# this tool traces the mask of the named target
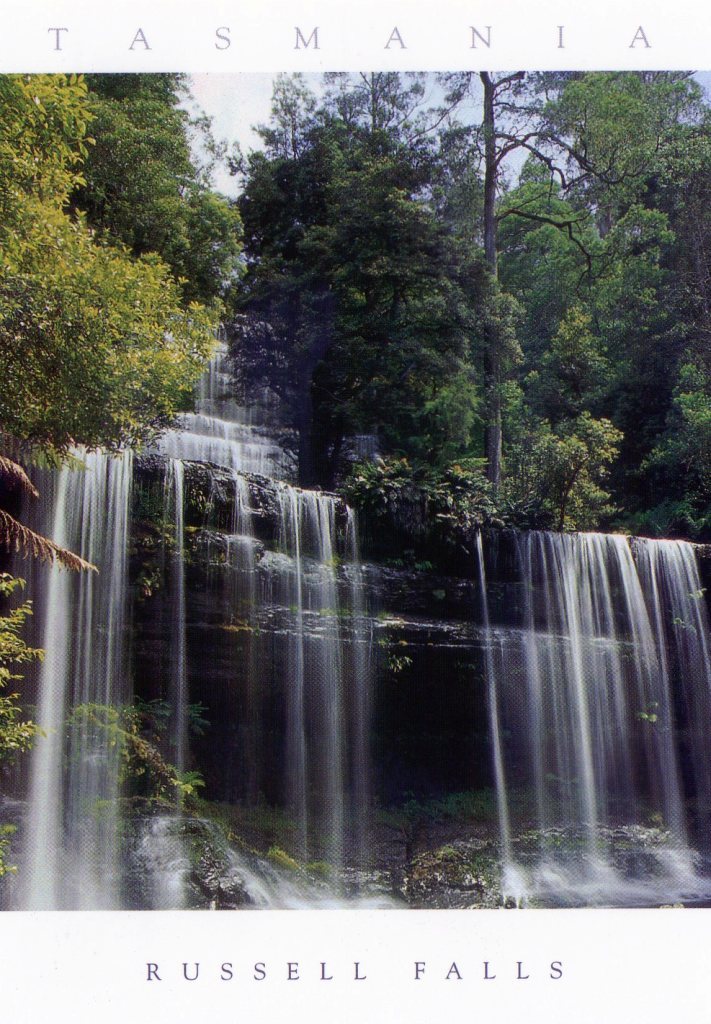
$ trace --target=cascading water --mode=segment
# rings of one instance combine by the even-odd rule
[[[347,580],[337,578],[339,562],[357,556],[353,515],[331,495],[297,489],[287,482],[293,473],[294,459],[230,397],[225,350],[220,348],[200,386],[197,409],[161,438],[158,448],[165,467],[163,493],[163,629],[171,643],[160,659],[167,674],[161,694],[171,706],[167,755],[181,774],[193,767],[188,729],[190,700],[200,701],[200,677],[191,661],[186,515],[189,467],[199,462],[208,474],[226,472],[234,489],[233,520],[222,540],[230,583],[225,625],[238,620],[249,636],[247,697],[233,714],[243,716],[239,734],[242,741],[229,769],[238,775],[233,787],[250,803],[261,799],[263,717],[277,668],[260,637],[260,619],[278,620],[289,635],[286,660],[279,663],[288,672],[283,798],[297,825],[296,855],[326,857],[336,868],[347,859],[346,817],[358,814],[357,833],[365,824],[369,802],[368,737],[369,640],[360,567],[349,564]],[[98,575],[38,567],[30,589],[46,659],[37,675],[37,722],[46,735],[36,741],[21,830],[22,852],[11,905],[25,908],[179,907],[189,905],[190,843],[185,834],[208,830],[208,824],[187,819],[178,809],[134,821],[122,840],[120,822],[121,729],[132,700],[127,632],[132,456],[85,455],[86,468],[44,474],[42,511],[32,525],[97,565]],[[334,889],[312,892],[308,880],[286,882],[265,862],[248,864],[235,850],[226,850],[223,858],[253,904],[290,906],[331,898]],[[277,495],[281,513],[280,554],[259,558],[249,480],[245,474],[260,474]],[[345,700],[345,662],[357,675]]]
[[[589,534],[569,535],[531,532],[516,537],[516,558],[523,596],[521,628],[487,627],[485,660],[490,689],[492,745],[500,815],[504,871],[513,863],[531,898],[584,903],[649,902],[657,890],[668,898],[692,898],[710,888],[696,873],[689,840],[685,800],[690,790],[707,807],[711,744],[702,723],[709,722],[711,669],[708,620],[692,546],[681,542],[629,540],[621,536]],[[614,828],[639,829],[652,821],[662,828],[666,840],[651,852],[647,880],[626,874],[614,860]],[[513,785],[530,787],[526,828],[538,851],[512,843],[508,794]],[[686,745],[694,778],[684,784],[679,761],[679,750]],[[485,609],[487,598],[482,568],[481,589]],[[632,846],[635,833],[628,833],[622,842]]]
[[[32,756],[29,803],[20,876],[23,905],[31,909],[111,908],[119,905],[120,876],[118,866],[116,800],[118,794],[119,770],[114,711],[131,700],[126,660],[127,561],[132,454],[113,458],[97,451],[83,456],[85,469],[64,468],[53,477],[43,474],[38,529],[97,566],[99,573],[71,574],[57,567],[37,570],[31,589],[43,627],[41,642],[47,653],[39,673],[36,720],[43,733],[36,741]],[[40,572],[50,577],[44,591],[38,586]]]
[[[174,588],[177,594],[184,591],[182,556],[184,541],[182,508],[177,504],[183,497],[182,461],[216,465],[230,473],[236,493],[232,533],[227,536],[227,559],[238,579],[230,597],[254,608],[255,576],[253,514],[245,473],[264,476],[275,482],[280,514],[279,557],[263,561],[259,568],[263,581],[262,600],[285,609],[288,638],[286,711],[285,799],[296,824],[295,852],[304,859],[315,854],[337,867],[343,864],[346,852],[346,816],[351,809],[360,819],[353,833],[365,827],[367,802],[367,715],[370,666],[365,650],[370,642],[363,629],[365,611],[362,580],[359,573],[353,513],[346,508],[345,543],[339,543],[338,500],[330,494],[299,489],[286,482],[292,471],[292,461],[264,429],[246,424],[247,415],[229,396],[226,352],[221,348],[213,360],[201,386],[196,413],[182,417],[180,429],[168,433],[161,441],[161,449],[169,459],[168,489],[176,536],[176,566]],[[253,744],[260,726],[255,708],[261,698],[257,687],[268,684],[258,657],[251,661],[248,742]],[[353,650],[351,675],[353,694],[347,708],[344,693],[344,645],[348,631]],[[175,643],[185,636],[185,605],[173,600]],[[336,578],[341,553],[353,568],[346,594]],[[257,781],[246,780],[246,795],[259,789]],[[255,758],[247,758],[246,772],[254,771]],[[180,701],[186,703],[187,683]],[[343,629],[344,616],[352,629]],[[246,579],[246,593],[239,582]]]
[[[348,565],[351,573],[350,586],[350,605],[352,620],[354,710],[351,743],[351,761],[350,768],[353,781],[349,817],[353,825],[353,850],[358,863],[367,864],[369,860],[368,840],[373,820],[370,815],[372,784],[368,729],[372,718],[372,682],[374,671],[372,657],[374,641],[373,637],[372,620],[368,615],[364,599],[365,587],[359,555],[357,525],[353,511],[349,507],[346,534]]]
[[[94,453],[83,456],[87,468],[41,474],[42,506],[31,525],[98,566],[99,575],[35,567],[31,575],[36,645],[46,648],[46,660],[30,680],[26,696],[45,735],[37,739],[16,820],[21,827],[12,849],[20,870],[6,906],[48,908],[330,905],[360,888],[360,869],[372,861],[372,793],[395,764],[393,788],[410,793],[410,774],[402,766],[411,738],[393,736],[420,688],[421,731],[429,727],[433,691],[425,672],[410,691],[400,667],[431,657],[436,680],[441,648],[456,651],[479,636],[466,660],[466,680],[476,659],[485,684],[471,699],[490,743],[491,769],[479,782],[494,781],[499,811],[502,889],[518,903],[620,905],[707,901],[711,887],[702,862],[711,798],[711,631],[692,545],[591,534],[527,533],[508,537],[513,561],[477,538],[478,623],[420,645],[414,632],[403,640],[409,655],[379,666],[400,710],[389,721],[382,711],[373,731],[374,629],[389,626],[368,614],[365,585],[380,587],[385,572],[359,565],[355,514],[335,496],[293,486],[295,459],[276,438],[289,432],[260,426],[259,410],[245,410],[231,398],[226,350],[220,349],[200,386],[196,413],[186,414],[145,459]],[[148,738],[185,781],[203,770],[213,810],[227,815],[237,836],[253,827],[268,859],[227,841],[230,830],[182,809],[175,795],[139,811],[122,801],[122,730],[142,712],[133,707],[134,679],[137,696],[163,718]],[[427,602],[444,601],[445,591],[422,571]],[[371,766],[372,731],[381,742],[378,771]],[[209,720],[205,739],[198,734],[203,711]],[[451,691],[444,685],[434,697],[446,704]],[[428,760],[416,766],[427,784]]]
[[[684,680],[687,684],[683,689],[681,714],[691,739],[687,746],[693,783],[692,789],[700,807],[711,807],[711,745],[703,742],[711,716],[711,630],[694,551],[691,545],[677,541],[635,542],[633,548],[650,614],[651,625],[659,654],[659,669],[668,691],[672,677]],[[684,826],[683,810],[674,802],[669,808],[669,816],[681,836]],[[667,751],[662,767],[666,779],[679,777],[676,764],[671,765],[671,754]],[[663,703],[661,713],[669,718],[672,708]]]
[[[486,637],[484,653],[484,675],[486,684],[489,727],[492,745],[494,778],[498,805],[501,846],[502,889],[517,900],[522,898],[520,874],[515,864],[512,853],[511,826],[504,760],[499,706],[500,702],[499,689],[503,680],[502,675],[497,670],[497,657],[501,661],[503,652],[491,627],[486,587],[486,574],[482,538],[479,532],[476,539],[477,548],[478,578],[481,601],[482,624]]]
[[[174,524],[174,539],[172,584],[173,592],[171,604],[173,612],[170,633],[172,639],[171,654],[173,665],[171,673],[172,683],[170,698],[174,717],[172,736],[172,760],[179,772],[184,772],[186,767],[187,733],[187,707],[188,699],[187,684],[186,610],[184,550],[185,545],[184,522],[184,465],[180,459],[172,458],[168,462],[165,483],[165,506]]]

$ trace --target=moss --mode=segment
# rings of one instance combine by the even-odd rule
[[[220,825],[241,847],[263,855],[271,847],[288,850],[295,844],[297,836],[296,826],[292,818],[282,809],[270,806],[265,803],[250,807],[211,801],[196,797],[195,805],[200,815]]]
[[[161,525],[165,515],[165,504],[164,487],[162,481],[152,481],[146,482],[135,481],[133,496],[133,520],[142,520],[155,525]]]
[[[305,865],[307,872],[321,879],[327,880],[334,874],[334,866],[325,861],[314,861]]]
[[[276,865],[290,871],[298,871],[302,868],[296,860],[278,846],[274,845],[269,848],[266,856]]]
[[[493,908],[501,905],[498,853],[496,844],[489,842],[478,843],[471,841],[444,845],[440,848],[417,855],[413,860],[406,874],[404,894],[414,906],[484,907]]]

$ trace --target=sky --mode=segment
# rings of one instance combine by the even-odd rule
[[[212,118],[213,133],[218,140],[226,140],[229,145],[237,141],[244,154],[261,146],[261,140],[253,130],[253,126],[268,122],[270,114],[272,89],[275,74],[269,73],[200,74],[191,76],[191,93],[197,105]],[[238,195],[238,181],[224,169],[218,169],[215,175],[214,186],[228,196]],[[304,82],[317,96],[321,90],[322,76],[318,73],[308,73],[303,75]],[[424,97],[424,105],[441,102],[442,93],[432,76],[432,91],[427,91]]]
[[[192,94],[196,102],[213,119],[213,131],[216,139],[225,139],[231,145],[236,140],[244,153],[259,147],[260,139],[252,129],[254,125],[267,122],[269,118],[274,75],[270,73],[235,73],[231,74],[204,74],[191,76]],[[215,188],[228,195],[233,196],[238,192],[237,182],[224,168],[215,174]],[[303,76],[315,92],[320,80],[320,74]]]
[[[215,138],[225,140],[230,144],[238,142],[244,154],[260,146],[260,139],[253,130],[254,125],[268,122],[270,112],[272,88],[274,77],[272,73],[234,73],[230,74],[204,74],[191,76],[192,94],[197,105],[212,118]],[[215,175],[214,187],[228,196],[236,196],[238,192],[238,181],[223,168],[219,168]],[[711,72],[700,72],[695,76],[704,88],[708,100],[711,89]],[[304,75],[305,81],[317,95],[320,90],[321,76],[314,73]]]

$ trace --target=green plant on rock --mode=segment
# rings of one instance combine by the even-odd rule
[[[136,585],[138,592],[138,598],[142,601],[149,600],[162,587],[163,574],[161,566],[154,563],[145,563],[142,567],[136,579]]]
[[[391,673],[395,674],[399,674],[409,667],[413,664],[413,659],[407,655],[399,655],[392,653],[388,660],[388,668]]]
[[[481,527],[504,525],[491,485],[485,478],[482,459],[468,458],[443,466],[412,465],[406,458],[393,458],[357,464],[344,485],[344,496],[348,503],[360,511],[371,530],[392,539],[399,545],[404,537],[419,546],[434,544],[452,545]],[[407,548],[412,565],[432,567],[432,560],[418,561],[412,548]]]
[[[267,858],[277,866],[292,872],[296,872],[301,870],[300,864],[286,852],[276,845],[272,845],[267,852]]]
[[[114,706],[87,702],[74,708],[67,719],[67,725],[70,735],[79,732],[85,737],[93,737],[100,746],[113,753],[117,760],[121,798],[133,804],[140,804],[152,807],[189,803],[198,788],[205,783],[197,772],[181,773],[165,759],[159,747],[167,718],[161,723],[161,708],[153,708],[149,715],[139,706]]]
[[[32,613],[31,603],[27,600],[0,617],[0,768],[12,763],[18,756],[29,749],[39,728],[32,722],[24,718],[17,693],[7,691],[7,687],[23,677],[14,670],[16,666],[23,665],[42,658],[43,652],[28,646],[20,635],[26,620]],[[10,838],[15,829],[14,825],[0,825],[0,876],[16,870],[7,860]],[[8,598],[24,586],[24,581],[3,572],[0,576],[0,597]]]
[[[0,827],[0,877],[8,874],[12,874],[16,873],[17,869],[16,865],[9,863],[7,859],[9,853],[10,843],[10,838],[16,831],[16,826],[8,824],[2,824]]]
[[[200,772],[194,770],[176,773],[180,792],[183,798],[191,797],[196,794],[197,790],[205,787],[205,782]]]
[[[653,725],[657,723],[659,717],[658,712],[659,702],[655,701],[649,703],[645,709],[637,712],[636,716],[638,720]]]
[[[305,865],[306,871],[320,879],[327,880],[333,876],[335,867],[326,861],[314,861],[308,863]]]

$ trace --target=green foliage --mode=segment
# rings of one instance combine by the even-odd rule
[[[42,658],[43,652],[28,646],[20,635],[27,617],[32,614],[31,602],[26,601],[0,616],[0,767],[10,764],[22,753],[28,750],[39,730],[35,723],[23,718],[18,693],[7,692],[7,687],[22,678],[14,668]],[[11,836],[16,827],[0,823],[0,877],[17,869],[7,861]],[[24,586],[24,581],[13,577],[6,573],[0,573],[0,598],[7,599]]]
[[[32,614],[31,602],[26,601],[0,616],[0,765],[10,762],[23,752],[29,749],[38,730],[32,722],[23,719],[18,694],[7,692],[7,687],[22,678],[13,668],[42,658],[43,652],[28,646],[20,634],[28,616]],[[13,577],[6,573],[0,573],[0,597],[7,598],[24,586],[24,581]]]
[[[84,182],[74,191],[73,203],[86,213],[89,224],[106,237],[123,242],[135,254],[158,253],[180,280],[185,298],[204,301],[226,292],[239,269],[241,223],[236,209],[209,188],[210,164],[218,149],[206,118],[191,117],[180,103],[187,93],[186,77],[174,74],[153,75],[89,75],[87,100],[94,145],[89,148],[83,167]],[[199,149],[209,163],[203,167],[196,166],[191,150]]]
[[[16,826],[5,824],[0,824],[0,878],[7,874],[14,874],[17,870],[16,866],[9,863],[7,859],[10,845],[10,838],[16,831]]]
[[[443,466],[453,462],[461,454],[471,449],[474,439],[481,431],[481,396],[470,371],[461,370],[453,375],[450,383],[445,383],[432,398],[424,403],[420,420],[420,432],[427,440],[429,459],[433,464]]]
[[[93,734],[99,746],[114,750],[119,766],[119,780],[121,787],[121,798],[130,802],[138,802],[151,808],[191,803],[198,788],[205,786],[200,773],[192,771],[180,772],[166,760],[161,750],[166,744],[166,733],[171,716],[170,706],[164,701],[137,701],[135,705],[116,706],[93,703],[77,705],[67,718],[67,727],[70,733],[77,732],[82,735],[84,744]],[[199,711],[194,710],[193,715],[199,722],[203,722]]]
[[[475,435],[480,397],[470,358],[476,305],[484,277],[467,250],[443,228],[426,199],[429,159],[424,143],[405,140],[407,118],[397,119],[394,111],[411,109],[407,90],[397,91],[397,77],[372,75],[358,83],[339,81],[325,108],[315,114],[294,83],[286,111],[285,81],[278,82],[273,123],[264,133],[270,149],[250,157],[241,204],[248,268],[241,307],[249,315],[238,341],[239,365],[247,387],[267,380],[282,399],[284,408],[301,435],[300,465],[303,481],[332,485],[342,438],[352,432],[378,432],[389,447],[438,462],[467,453]],[[366,112],[366,93],[372,101]]]
[[[607,418],[595,419],[586,411],[573,420],[566,420],[554,430],[547,421],[533,421],[529,433],[523,432],[519,439],[510,445],[507,460],[507,472],[502,497],[509,506],[511,517],[518,522],[528,516],[528,525],[561,530],[587,530],[595,528],[614,512],[609,493],[602,486],[618,450],[621,434]]]
[[[655,538],[663,538],[677,536],[688,537],[694,540],[703,540],[711,535],[711,505],[700,511],[696,507],[696,502],[688,498],[677,501],[668,499],[661,502],[650,509],[646,508],[631,514],[625,522],[631,532],[637,535]]]
[[[156,254],[133,260],[118,241],[94,236],[81,212],[68,210],[69,195],[83,184],[82,167],[88,152],[88,133],[91,120],[85,83],[73,76],[0,77],[0,253],[0,373],[5,383],[0,403],[0,430],[19,439],[64,454],[76,443],[92,447],[136,442],[167,421],[187,402],[213,343],[214,315],[194,304],[184,308],[178,286]]]
[[[167,700],[157,699],[147,701],[137,696],[133,705],[133,711],[138,717],[144,728],[148,728],[158,734],[164,734],[167,730],[173,714],[172,705]],[[209,727],[209,721],[203,716],[207,708],[201,701],[186,705],[186,715],[188,727],[191,734],[197,736],[203,736]]]
[[[599,254],[603,247],[589,210],[576,208],[562,197],[559,183],[550,183],[548,172],[543,172],[539,164],[530,159],[523,168],[521,184],[502,196],[498,237],[500,251],[499,276],[502,287],[517,299],[522,309],[521,333],[527,356],[539,359],[570,307],[580,302],[581,285],[585,282],[588,269],[586,253]],[[565,228],[571,224],[571,233]]]
[[[481,460],[463,460],[440,469],[432,469],[421,464],[413,466],[406,458],[395,458],[357,464],[344,485],[344,496],[351,505],[363,513],[363,519],[376,536],[380,545],[392,551],[393,541],[400,546],[408,538],[421,545],[456,544],[458,539],[471,538],[472,532],[484,526],[503,524],[490,485],[484,477]]]
[[[684,131],[683,125],[697,116],[701,94],[699,86],[683,74],[649,75],[621,72],[595,72],[567,78],[562,89],[546,106],[544,112],[548,128],[565,139],[573,151],[585,155],[580,187],[596,198],[612,193],[618,208],[634,200],[650,175],[663,169],[671,157]]]
[[[644,711],[638,711],[636,716],[639,721],[647,723],[650,725],[655,725],[658,721],[658,712],[657,710],[659,706],[658,702],[651,702]]]
[[[306,871],[320,879],[326,880],[326,881],[332,878],[334,874],[334,866],[325,861],[314,861],[306,864],[305,867]]]
[[[413,659],[408,655],[400,654],[396,653],[391,649],[387,662],[388,671],[394,675],[398,675],[413,665]]]
[[[498,811],[495,791],[490,789],[454,792],[433,799],[421,800],[410,792],[401,805],[379,812],[379,818],[385,824],[399,833],[410,852],[419,832],[429,824],[440,822],[470,822],[496,824],[498,816]],[[525,806],[525,802],[517,790],[511,794],[515,807]]]
[[[670,412],[668,429],[645,463],[647,468],[663,470],[665,477],[672,479],[685,496],[681,501],[667,501],[646,516],[648,524],[655,514],[669,532],[681,531],[695,537],[711,531],[711,377],[699,366],[685,363],[680,370]]]
[[[291,872],[295,872],[301,870],[300,864],[292,857],[278,846],[274,845],[269,848],[267,854],[268,858],[277,866]]]
[[[610,363],[601,349],[601,342],[591,331],[591,315],[579,306],[572,306],[566,313],[541,360],[538,369],[531,371],[526,380],[527,392],[532,406],[553,423],[574,417],[600,402],[604,386],[610,379]]]

